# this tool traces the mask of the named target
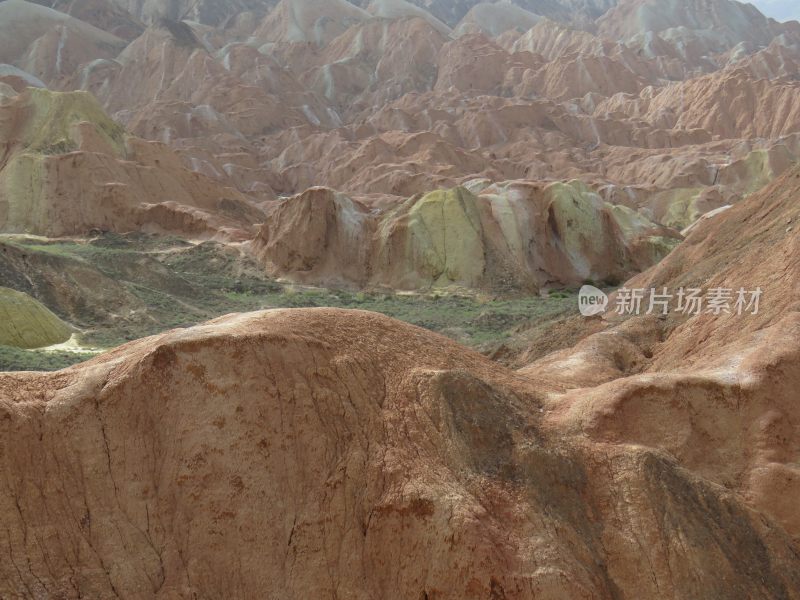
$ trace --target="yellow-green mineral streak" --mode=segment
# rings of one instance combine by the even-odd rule
[[[414,204],[408,214],[408,249],[410,265],[436,285],[444,286],[454,283],[469,285],[477,284],[484,271],[485,265],[482,226],[476,197],[462,186],[449,190],[439,190],[429,193]]]
[[[44,162],[45,156],[33,154],[22,154],[12,158],[3,171],[0,180],[0,227],[6,232],[27,232],[33,224],[39,226],[47,223],[47,209],[43,197],[43,190],[45,173]]]
[[[765,150],[761,149],[750,152],[744,160],[746,171],[744,182],[744,186],[741,190],[741,193],[746,196],[757,191],[775,179],[776,175],[773,165],[773,161],[786,164],[791,164],[795,161],[793,156],[787,147],[783,145],[779,145],[769,150]]]
[[[71,335],[71,328],[43,305],[26,294],[7,288],[0,287],[0,345],[12,346],[29,349],[49,346],[67,341]]]
[[[680,230],[695,222],[702,214],[697,204],[703,190],[702,188],[678,188],[658,194],[663,194],[666,198],[667,209],[662,220],[664,225],[670,227]]]
[[[86,92],[73,92],[63,93],[34,88],[29,88],[25,93],[27,98],[24,115],[25,122],[19,142],[19,148],[12,156],[0,174],[0,228],[7,232],[21,232],[45,228],[53,216],[47,213],[52,210],[53,198],[46,198],[46,179],[49,169],[46,163],[49,156],[70,152],[78,148],[79,140],[76,134],[76,124],[83,122],[89,122],[98,136],[120,157],[125,158],[126,135],[125,130],[110,119],[92,95]]]
[[[76,150],[79,145],[73,134],[75,124],[82,122],[91,122],[100,136],[122,157],[125,153],[125,130],[107,116],[97,101],[90,93],[81,91],[69,92],[53,92],[45,89],[29,88],[26,92],[29,96],[27,121],[22,138],[27,152],[46,154],[61,154]]]
[[[566,251],[574,259],[581,263],[590,252],[602,252],[606,242],[606,238],[600,213],[603,202],[599,195],[581,181],[571,181],[566,183],[558,182],[549,185],[545,190],[551,198],[551,213]]]

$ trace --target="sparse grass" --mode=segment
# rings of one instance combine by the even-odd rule
[[[83,346],[107,348],[173,328],[188,326],[225,314],[275,308],[335,307],[373,311],[441,333],[473,348],[489,351],[514,334],[532,325],[556,319],[574,309],[576,296],[572,290],[551,293],[549,299],[537,296],[497,299],[440,292],[418,295],[323,289],[282,285],[264,276],[259,267],[236,252],[216,244],[187,245],[185,241],[143,236],[121,236],[108,234],[86,243],[63,241],[43,243],[39,239],[19,242],[29,250],[80,259],[121,284],[147,308],[135,318],[119,319],[112,322],[88,322],[79,324],[87,331],[78,339]],[[86,359],[81,355],[62,353],[57,355],[20,351],[0,359],[0,370],[19,368],[58,368]],[[154,274],[153,265],[165,272]]]
[[[41,154],[47,155],[66,154],[74,151],[78,149],[78,146],[71,140],[64,139],[52,144],[39,147],[38,150]]]
[[[0,371],[52,371],[62,369],[72,365],[92,358],[94,355],[90,353],[80,353],[64,351],[25,350],[7,346],[0,346]]]
[[[573,295],[565,294],[549,298],[533,297],[485,301],[463,296],[417,296],[322,290],[283,290],[275,292],[261,293],[227,291],[219,296],[211,294],[200,302],[206,309],[202,316],[183,310],[165,296],[148,303],[161,317],[160,322],[144,326],[131,326],[112,329],[99,329],[84,338],[87,344],[108,347],[174,327],[188,326],[224,314],[278,308],[330,307],[374,311],[443,334],[470,347],[488,350],[517,332],[533,324],[555,319],[574,309],[575,299]]]
[[[110,347],[171,328],[189,326],[223,314],[278,308],[296,308],[329,307],[373,311],[444,334],[466,345],[477,348],[501,342],[524,326],[538,321],[554,319],[573,309],[575,304],[574,296],[568,295],[547,298],[533,297],[508,300],[482,301],[469,297],[458,296],[394,295],[322,290],[301,290],[260,293],[227,291],[219,295],[212,293],[194,303],[203,307],[191,312],[180,306],[170,296],[151,291],[144,294],[140,288],[137,293],[160,318],[157,323],[121,326],[112,329],[99,328],[84,336],[82,341],[90,346]]]

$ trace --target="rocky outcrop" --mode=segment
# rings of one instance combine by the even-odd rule
[[[681,238],[675,231],[659,227],[627,207],[607,204],[592,190],[579,182],[544,184],[513,182],[485,188],[477,195],[462,187],[413,197],[395,207],[378,212],[329,189],[316,188],[282,202],[270,214],[253,244],[253,250],[271,275],[305,283],[375,287],[412,290],[462,288],[498,291],[534,290],[555,285],[574,285],[590,279],[597,281],[618,281],[660,260]]]
[[[614,41],[598,37],[588,32],[567,27],[562,24],[545,19],[540,19],[534,26],[524,32],[513,42],[513,51],[519,52],[526,51],[540,55],[550,60],[563,56],[575,54],[584,54],[597,55],[611,53],[615,45]]]
[[[468,94],[497,93],[506,77],[506,72],[510,67],[510,63],[514,60],[505,50],[482,34],[472,34],[459,37],[444,46],[439,57],[438,74],[435,89],[442,91],[454,88]],[[515,67],[520,68],[539,66],[526,55]]]
[[[439,32],[446,36],[450,35],[452,31],[447,25],[435,17],[427,11],[405,0],[373,0],[368,7],[368,12],[378,17],[386,19],[420,18],[424,20]]]
[[[128,289],[118,276],[104,272],[85,260],[80,260],[50,249],[45,245],[36,249],[15,243],[13,238],[0,240],[0,280],[8,286],[34,299],[53,312],[61,319],[82,329],[87,329],[98,323],[116,323],[129,319],[135,320],[148,318],[145,305]],[[160,282],[153,279],[160,274],[158,264],[150,260],[139,269],[137,280],[151,288],[169,288],[182,282],[163,278]],[[118,252],[112,257],[115,265],[123,263]]]
[[[159,0],[109,0],[115,5],[140,21],[149,25],[156,24],[163,19],[178,21],[188,19],[202,24],[214,26],[223,26],[227,25],[238,16],[245,15],[262,16],[277,4],[277,0],[176,0],[166,3]]]
[[[227,189],[199,174],[187,171],[174,153],[162,145],[133,138],[108,118],[90,95],[81,92],[57,93],[31,88],[0,108],[0,138],[7,140],[0,161],[0,228],[6,232],[33,233],[52,236],[84,234],[93,229],[117,231],[148,230],[180,233],[189,237],[242,236],[253,223],[263,218],[261,211],[232,189]]]
[[[698,5],[657,9],[683,24],[621,40],[592,23],[613,2],[536,0],[489,5],[469,1],[445,6],[397,0],[339,5],[312,0],[288,0],[275,6],[269,1],[240,0],[241,15],[232,18],[216,0],[187,5],[175,1],[156,19],[156,4],[96,1],[79,14],[110,29],[121,6],[150,27],[118,54],[89,56],[79,67],[71,64],[53,84],[60,89],[81,89],[94,94],[111,117],[139,137],[168,144],[179,151],[184,166],[261,202],[296,195],[314,186],[327,186],[351,196],[381,194],[387,203],[475,179],[563,181],[578,178],[598,189],[635,190],[626,205],[663,224],[684,226],[708,209],[737,201],[769,178],[717,187],[712,174],[741,159],[738,150],[743,141],[765,150],[796,130],[790,105],[799,35],[790,25],[769,24],[751,35],[740,32],[738,12],[719,0],[707,8],[738,44],[716,53],[686,37],[705,9]],[[467,15],[455,40],[441,18],[444,10]],[[2,79],[19,91],[36,78],[18,72]],[[626,4],[601,21],[620,24],[636,11]],[[741,87],[749,91],[739,99],[735,91]],[[676,177],[676,161],[686,166]],[[179,20],[188,9],[192,20]],[[673,197],[679,206],[670,214]]]
[[[496,37],[509,31],[526,32],[540,21],[542,17],[509,2],[492,3],[488,2],[479,2],[464,16],[455,28],[455,35],[462,35],[472,33],[481,33],[492,37]]]
[[[78,2],[71,0],[31,0],[37,3],[67,14],[81,21],[129,42],[139,36],[145,29],[144,25],[124,9],[114,4],[113,0],[85,0]]]
[[[265,265],[270,274],[284,276],[311,283],[364,285],[368,277],[372,248],[372,237],[375,226],[375,220],[366,207],[342,194],[326,188],[312,188],[297,197],[282,201],[271,211],[253,243],[255,253]]]
[[[549,355],[521,370],[526,375],[548,381],[558,390],[551,398],[553,426],[583,431],[589,438],[601,443],[642,445],[661,449],[676,458],[684,467],[739,495],[796,539],[800,531],[796,510],[785,501],[800,487],[800,474],[795,465],[798,443],[796,392],[798,382],[798,303],[795,291],[800,275],[796,259],[799,239],[795,230],[800,213],[793,199],[800,189],[800,171],[793,169],[768,187],[737,204],[695,224],[684,243],[658,265],[624,284],[629,289],[666,290],[674,296],[679,290],[700,289],[704,298],[712,290],[724,290],[719,311],[705,301],[698,311],[678,312],[675,297],[668,315],[622,317],[613,310],[620,295],[612,296],[605,330],[583,340],[577,347]],[[551,374],[567,368],[570,375],[556,383]],[[756,306],[752,292],[761,290]]]
[[[646,446],[600,441],[549,424],[556,414],[530,381],[434,334],[369,313],[310,308],[234,316],[130,344],[76,368],[54,374],[0,374],[0,443],[5,477],[0,485],[1,535],[9,559],[0,563],[0,589],[4,595],[164,596],[229,595],[234,588],[241,596],[427,598],[657,597],[661,594],[797,599],[800,586],[797,546],[780,524],[749,507],[742,497],[688,470],[666,452]],[[62,541],[56,545],[37,544],[46,536]]]
[[[588,27],[599,17],[615,4],[617,0],[500,0],[494,3],[493,13],[482,7],[493,3],[476,0],[412,0],[414,4],[424,7],[438,18],[454,27],[464,19],[480,19],[484,23],[491,24],[498,19],[505,20],[507,16],[498,16],[499,14],[512,15],[535,14],[574,25]],[[519,24],[524,25],[527,21],[526,17],[521,17]],[[478,6],[477,15],[467,16]],[[362,4],[370,0],[355,0],[355,4]]]
[[[249,251],[268,275],[303,284],[366,289],[530,294],[556,287],[626,282],[626,288],[732,290],[728,311],[568,318],[539,328],[512,371],[432,333],[373,314],[322,309],[236,315],[129,343],[81,365],[54,374],[0,373],[0,598],[243,598],[528,599],[713,598],[763,600],[800,598],[800,462],[798,248],[800,134],[797,128],[796,45],[793,30],[728,0],[625,1],[597,22],[613,0],[516,0],[515,5],[541,17],[527,33],[509,26],[507,5],[490,21],[476,8],[450,40],[447,30],[478,4],[473,0],[396,1],[349,3],[314,0],[272,0],[86,1],[80,17],[111,31],[119,25],[119,7],[149,27],[120,53],[74,17],[17,0],[6,0],[0,50],[15,67],[0,66],[0,230],[62,236],[107,229],[224,240],[218,254],[201,245],[165,257],[119,252],[115,242],[93,262],[61,254],[55,244],[0,242],[0,281],[28,295],[0,293],[0,344],[39,345],[64,340],[63,322],[161,322],[131,288],[172,289],[171,303],[205,293],[164,267],[161,258],[236,277],[236,261],[221,255]],[[760,309],[736,314],[737,291],[761,288]]]
[[[661,127],[670,129],[703,130],[722,138],[734,139],[745,138],[774,138],[798,132],[800,128],[797,105],[792,101],[798,90],[797,82],[779,79],[772,80],[754,78],[744,69],[731,68],[706,76],[656,89],[646,88],[635,98],[620,95],[612,97],[598,106],[595,113],[604,114],[621,111]]]
[[[677,30],[694,31],[706,43],[709,50],[718,52],[734,46],[743,41],[765,45],[783,30],[783,26],[764,17],[755,6],[728,0],[684,0],[678,1],[640,0],[619,0],[616,6],[598,20],[598,28],[601,35],[611,39],[629,40],[648,33],[662,34]]]
[[[310,66],[301,79],[320,97],[328,101],[337,115],[345,119],[415,92],[423,92],[431,89],[437,77],[436,61],[448,38],[448,32],[426,19],[413,15],[409,18],[387,20],[375,19],[353,26],[329,44],[315,66]]]
[[[274,42],[310,43],[323,46],[345,31],[352,25],[370,19],[369,13],[344,0],[281,0],[254,34],[256,38],[264,42]]]

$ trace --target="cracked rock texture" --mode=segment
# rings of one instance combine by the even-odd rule
[[[0,105],[0,228],[5,233],[31,233],[53,236],[84,234],[93,229],[123,231],[178,232],[189,237],[234,239],[248,236],[254,222],[263,218],[263,213],[243,195],[183,166],[175,153],[161,144],[135,138],[107,117],[94,98],[86,92],[61,93],[29,87],[25,92]]]
[[[54,374],[9,374],[0,376],[1,526],[0,594],[4,597],[101,598],[586,598],[797,598],[800,594],[799,548],[783,528],[723,486],[698,477],[663,449],[613,443],[546,426],[546,406],[533,380],[507,370],[435,334],[370,313],[307,308],[238,315],[131,343],[85,364]]]
[[[420,197],[414,196],[395,209],[378,216],[365,204],[327,188],[315,187],[275,205],[251,246],[271,275],[296,278],[306,283],[329,285],[351,284],[409,290],[456,287],[477,289],[534,291],[549,284],[578,285],[590,278],[598,281],[621,280],[658,262],[679,242],[681,236],[624,206],[607,204],[596,192],[578,181],[545,185],[517,182],[491,186],[486,182],[473,182],[474,193],[463,187],[432,192]]]
[[[800,172],[796,169],[734,207],[701,221],[666,260],[628,282],[628,286],[764,287],[763,305],[757,315],[607,317],[583,326],[597,333],[514,372],[439,335],[371,313],[330,309],[279,310],[223,317],[206,324],[129,343],[83,364],[55,373],[0,374],[0,598],[125,598],[570,599],[670,598],[791,599],[800,597],[800,524],[795,500],[799,489],[798,371],[797,238],[790,225],[796,221]]]

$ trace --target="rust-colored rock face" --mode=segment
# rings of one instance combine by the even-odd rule
[[[93,94],[108,117],[135,137],[171,147],[169,169],[160,169],[128,150],[124,156],[68,155],[76,144],[51,145],[46,159],[10,155],[19,142],[4,131],[6,150],[0,166],[13,186],[41,187],[43,193],[14,193],[18,203],[48,206],[49,198],[79,198],[74,213],[54,208],[44,223],[33,223],[42,211],[25,214],[25,225],[3,228],[56,235],[85,233],[88,229],[167,231],[183,236],[248,241],[266,271],[296,282],[422,288],[435,282],[499,291],[581,283],[582,278],[618,280],[657,261],[681,232],[706,213],[732,205],[784,173],[800,157],[800,115],[797,103],[800,25],[769,20],[752,7],[729,0],[517,0],[493,4],[471,0],[313,0],[157,1],[99,0],[49,3],[10,0],[0,3],[0,112],[15,120],[27,86]],[[535,258],[521,260],[512,240],[510,248],[488,251],[485,275],[440,267],[400,233],[403,208],[434,192],[462,187],[474,191],[572,184],[578,180],[607,205],[596,213],[608,215],[597,240],[577,252],[542,251],[562,244],[546,220],[528,228],[553,236],[530,245]],[[306,239],[284,221],[290,211],[277,205],[321,187],[360,206],[354,241],[336,241],[331,252],[322,252],[327,234]],[[489,248],[508,246],[508,228],[491,226],[458,250],[462,264]],[[635,234],[612,227],[622,217]],[[320,229],[317,216],[304,226]],[[87,121],[104,121],[101,111]],[[91,124],[79,126],[90,137]]]
[[[0,165],[0,229],[7,233],[31,233],[53,237],[84,234],[93,229],[123,232],[145,230],[178,233],[191,237],[246,237],[253,221],[262,217],[261,211],[236,190],[226,188],[206,176],[186,169],[174,152],[161,144],[134,138],[109,119],[91,96],[84,92],[57,93],[31,88],[0,107],[0,133],[6,141],[3,161]]]
[[[359,600],[800,600],[800,260],[800,23],[779,23],[734,0],[115,0],[0,0],[0,287],[6,315],[0,360],[61,360],[68,351],[94,358],[58,372],[0,372],[0,598]],[[546,319],[517,309],[560,300],[582,285],[615,286],[624,280],[628,289],[760,290],[759,311],[625,316],[613,311],[625,290],[613,293],[606,314]],[[504,319],[501,342],[479,346],[503,365],[435,333],[373,313],[328,308],[261,310],[161,333],[97,354],[83,340],[128,339],[235,310],[316,303],[335,296],[336,303],[388,305],[425,325],[452,306],[468,306],[478,325]],[[446,313],[441,330],[457,339],[468,333]]]
[[[540,359],[522,369],[527,376],[549,380],[557,391],[550,399],[552,426],[583,431],[591,440],[612,444],[636,444],[663,449],[699,476],[734,491],[796,539],[800,531],[797,510],[785,500],[799,488],[800,476],[795,464],[800,436],[797,429],[798,341],[798,239],[793,226],[800,215],[794,199],[800,191],[800,172],[796,169],[739,205],[700,222],[676,250],[657,266],[629,281],[625,287],[674,290],[695,288],[734,290],[730,305],[716,316],[709,305],[691,317],[672,313],[662,320],[653,316],[624,319],[612,313],[604,330],[581,341],[578,346]],[[762,291],[759,306],[739,315],[734,303],[738,289]],[[558,381],[552,374],[565,370],[570,374]]]
[[[300,195],[279,202],[270,213],[251,246],[270,274],[316,284],[343,284],[406,290],[459,287],[469,289],[534,291],[552,284],[578,285],[587,280],[622,280],[658,261],[678,243],[682,237],[670,229],[659,226],[625,207],[605,203],[597,192],[578,182],[535,185],[528,182],[512,182],[501,186],[489,186],[477,194],[464,187],[435,191],[420,197],[413,197],[378,216],[365,204],[326,188],[313,188]]]
[[[800,191],[800,171],[795,170],[735,207],[699,223],[680,247],[658,266],[628,282],[627,286],[764,286],[762,309],[757,316],[701,315],[685,319],[638,317],[615,323],[570,348],[513,372],[438,335],[372,313],[331,309],[276,310],[229,317],[128,344],[84,364],[53,374],[0,375],[0,455],[5,476],[0,485],[0,536],[10,559],[0,564],[0,592],[9,597],[214,597],[235,594],[242,597],[453,598],[717,598],[800,598],[800,522],[793,499],[798,489],[798,372],[797,237],[790,232],[799,208],[786,200]],[[333,221],[346,205],[322,189],[303,200],[320,205],[320,213]],[[309,239],[325,230],[311,225]]]
[[[433,334],[369,313],[310,308],[227,317],[203,326],[133,343],[84,365],[53,375],[8,375],[0,377],[2,405],[2,538],[10,559],[2,563],[2,594],[12,596],[119,597],[239,597],[462,598],[688,597],[797,598],[800,591],[797,545],[778,522],[752,509],[740,496],[687,468],[664,450],[597,435],[602,420],[586,433],[552,426],[554,411],[532,382]],[[759,424],[762,431],[782,430],[779,419]],[[621,414],[632,426],[634,414]]]

